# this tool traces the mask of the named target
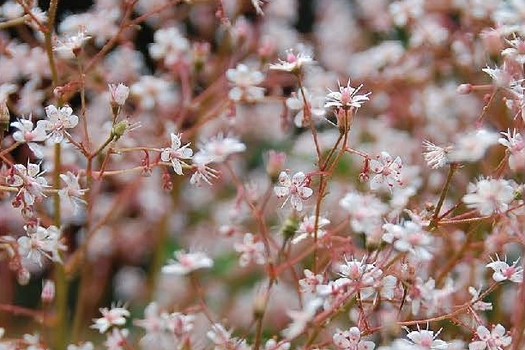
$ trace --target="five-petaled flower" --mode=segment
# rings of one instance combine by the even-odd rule
[[[198,269],[205,268],[209,268],[213,266],[213,260],[204,253],[200,252],[191,253],[187,253],[183,250],[180,250],[173,253],[176,260],[172,259],[169,260],[167,265],[162,267],[162,272],[170,274],[185,275],[190,273]]]
[[[101,308],[100,310],[102,317],[94,320],[95,323],[90,328],[98,329],[100,333],[105,333],[109,329],[114,326],[120,327],[126,324],[126,318],[130,316],[130,312],[124,307],[112,306],[112,309],[105,308]]]
[[[505,258],[502,262],[497,255],[497,260],[493,261],[485,266],[491,268],[494,272],[492,278],[497,282],[501,282],[507,280],[515,283],[519,283],[523,282],[523,268],[518,265],[520,259],[519,258],[510,265],[506,262]]]
[[[78,116],[74,115],[71,107],[67,106],[62,107],[58,108],[53,105],[48,105],[45,109],[46,114],[48,119],[44,120],[38,121],[37,125],[42,124],[46,131],[50,133],[50,137],[52,141],[56,143],[60,143],[63,139],[67,129],[73,128],[77,125],[79,120]]]
[[[364,102],[369,100],[368,96],[369,96],[371,92],[363,94],[357,94],[363,85],[359,85],[356,89],[350,86],[350,80],[348,80],[347,86],[342,86],[338,83],[339,87],[339,91],[334,91],[330,90],[326,97],[326,102],[324,106],[326,108],[331,108],[331,107],[347,109],[354,108],[360,108]]]
[[[296,172],[291,179],[285,171],[282,171],[279,176],[278,180],[279,186],[274,186],[274,192],[278,198],[286,197],[286,200],[283,202],[282,207],[290,200],[291,205],[295,210],[300,211],[303,209],[303,201],[309,198],[313,194],[313,190],[308,187],[308,183],[306,175],[302,172]]]
[[[188,143],[182,146],[181,139],[181,134],[177,134],[171,133],[171,146],[163,149],[161,153],[161,160],[165,162],[171,162],[173,168],[175,172],[179,175],[183,174],[182,170],[183,166],[189,166],[181,159],[189,159],[192,157],[193,153],[192,149],[188,147],[190,144]]]
[[[394,159],[388,153],[384,151],[374,159],[370,160],[370,170],[376,174],[370,181],[370,190],[377,190],[381,185],[386,183],[391,191],[395,184],[399,185],[403,184],[400,177],[400,171],[402,167],[402,162],[399,156]]]

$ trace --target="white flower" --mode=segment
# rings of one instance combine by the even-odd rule
[[[174,252],[176,260],[170,259],[167,266],[162,267],[162,272],[170,274],[185,275],[194,271],[198,269],[205,268],[209,268],[213,266],[213,260],[211,259],[205,254],[201,252],[187,253],[181,250]]]
[[[77,55],[79,51],[87,40],[88,40],[92,37],[86,34],[85,28],[81,28],[76,35],[69,36],[62,40],[57,40],[56,44],[52,49],[57,52],[61,57],[66,59],[73,58]]]
[[[182,146],[181,139],[181,134],[177,134],[171,133],[171,146],[163,149],[161,152],[161,160],[165,162],[171,162],[173,168],[175,172],[179,175],[183,175],[182,166],[189,166],[180,159],[189,159],[193,156],[193,151],[189,147],[190,144],[188,143]]]
[[[521,134],[515,129],[511,132],[509,128],[508,132],[500,132],[505,138],[501,137],[498,141],[500,144],[506,147],[509,153],[509,159],[508,159],[510,170],[516,171],[525,169],[525,141],[522,134]]]
[[[289,310],[287,313],[292,320],[288,327],[281,332],[281,333],[288,341],[296,337],[302,333],[306,327],[308,323],[312,320],[315,315],[317,310],[323,303],[322,299],[318,298],[310,300],[304,307],[303,310],[299,311],[293,310]]]
[[[470,293],[472,297],[471,299],[472,307],[474,310],[483,311],[492,310],[493,306],[492,307],[492,303],[483,302],[482,300],[479,300],[480,292],[470,285],[468,288],[469,295]]]
[[[469,350],[501,350],[511,344],[512,340],[511,336],[506,335],[506,329],[500,324],[496,324],[490,332],[486,327],[481,325],[477,327],[476,335],[480,340],[471,342],[469,345]]]
[[[394,159],[386,152],[383,152],[374,159],[370,160],[370,170],[375,174],[370,181],[370,189],[375,190],[379,189],[385,183],[391,191],[395,184],[400,186],[402,183],[400,175],[400,171],[402,167],[402,162],[399,156]]]
[[[284,171],[282,171],[279,176],[278,181],[280,186],[274,186],[274,192],[278,198],[286,197],[286,198],[281,207],[285,207],[284,206],[289,199],[291,204],[295,210],[300,211],[303,209],[303,205],[302,201],[307,199],[313,194],[313,190],[307,186],[306,175],[302,172],[298,172],[290,179],[289,175]]]
[[[200,186],[202,181],[206,182],[208,185],[212,185],[211,181],[219,177],[219,171],[208,166],[208,164],[214,159],[203,152],[198,152],[193,158],[193,165],[196,169],[195,173],[191,175],[190,182],[193,185]]]
[[[423,229],[419,223],[412,221],[405,221],[401,224],[397,224],[387,223],[383,225],[383,229],[386,231],[383,235],[382,240],[393,245],[395,249],[401,252],[409,252],[419,259],[424,260],[428,260],[432,258],[432,254],[428,250],[433,243],[433,237]]]
[[[332,339],[334,344],[338,349],[345,350],[372,350],[375,348],[375,344],[371,341],[361,340],[361,331],[356,327],[352,327],[348,330],[342,331],[338,329],[334,334]]]
[[[61,199],[66,202],[73,206],[74,210],[77,211],[79,207],[79,204],[87,204],[81,197],[86,193],[87,189],[81,189],[78,181],[79,179],[79,175],[75,175],[69,171],[65,174],[60,174],[60,178],[66,183],[66,187],[59,189],[58,193]]]
[[[507,210],[511,201],[514,199],[514,189],[507,180],[501,179],[481,179],[475,184],[470,183],[468,189],[469,193],[463,196],[462,201],[468,206],[466,207],[477,209],[481,215],[490,215],[496,213],[501,213]]]
[[[219,134],[204,142],[200,147],[200,149],[195,156],[196,158],[203,157],[208,158],[212,162],[223,162],[229,155],[237,153],[244,152],[246,148],[245,144],[240,141],[235,137],[231,136],[224,136],[223,134]]]
[[[46,179],[42,175],[44,174],[40,170],[40,164],[28,163],[27,168],[21,164],[15,164],[5,182],[10,186],[15,187],[21,187],[14,202],[24,201],[22,202],[27,206],[31,206],[36,201],[42,200],[45,196],[43,191],[45,187],[48,187]]]
[[[485,266],[491,268],[494,272],[492,278],[497,282],[501,282],[507,280],[516,283],[523,283],[523,267],[518,266],[519,258],[510,265],[505,260],[501,261],[498,256],[496,256],[497,260],[493,261]]]
[[[125,325],[127,317],[130,317],[130,313],[125,307],[112,306],[112,309],[104,308],[99,309],[103,317],[97,319],[93,319],[94,323],[90,328],[98,329],[101,334],[106,332],[110,328],[114,326],[119,327]]]
[[[314,61],[310,55],[304,52],[300,52],[297,54],[294,53],[292,49],[286,51],[286,60],[281,60],[276,64],[270,64],[269,68],[273,70],[277,70],[282,71],[293,73],[295,74],[300,72],[303,66],[314,63]]]
[[[468,133],[459,135],[456,137],[456,141],[448,156],[449,161],[454,162],[475,162],[481,159],[489,147],[497,143],[499,138],[498,134],[481,128],[480,130],[468,132]]]
[[[263,82],[265,76],[261,72],[254,70],[243,64],[238,64],[236,68],[227,69],[226,76],[229,81],[235,85],[230,91],[228,95],[231,100],[237,102],[241,101],[252,102],[258,101],[264,97],[264,88],[255,86]]]
[[[421,330],[418,326],[418,331],[412,331],[407,334],[407,337],[411,340],[408,342],[412,345],[418,345],[417,349],[423,350],[426,349],[439,350],[443,350],[448,348],[448,344],[443,340],[435,339],[438,337],[441,330],[434,335],[434,332],[429,330]]]
[[[33,130],[33,122],[31,121],[32,117],[30,115],[28,119],[20,119],[16,122],[12,122],[10,125],[18,130],[13,133],[13,139],[18,142],[25,143],[27,142],[29,147],[33,153],[37,158],[43,158],[42,150],[40,145],[39,145],[34,142],[45,141],[47,135],[45,129],[43,125],[39,123]]]
[[[422,142],[426,150],[423,154],[423,156],[428,166],[434,169],[440,168],[449,163],[448,157],[447,156],[451,149],[449,146],[444,148],[437,146],[429,141],[426,140]]]
[[[42,265],[42,255],[53,261],[59,263],[61,262],[60,251],[64,251],[68,248],[60,241],[61,237],[61,231],[55,226],[49,226],[47,229],[41,226],[33,227],[23,226],[26,231],[26,236],[19,237],[17,241],[18,245],[18,254],[28,259],[37,264]]]
[[[295,244],[309,237],[314,237],[315,231],[315,227],[316,215],[310,216],[305,216],[299,226],[296,232],[296,236],[292,239],[292,244]],[[318,219],[317,228],[317,238],[321,238],[326,234],[326,230],[321,229],[326,225],[330,224],[330,220],[324,217],[320,216]]]
[[[331,91],[327,94],[326,99],[325,108],[329,108],[333,107],[347,109],[352,107],[357,109],[361,107],[362,103],[369,100],[368,96],[371,93],[359,94],[358,93],[362,86],[362,84],[356,88],[350,87],[350,81],[349,79],[346,86],[341,86],[339,82],[339,91]]]
[[[123,106],[125,102],[129,95],[130,90],[129,87],[121,83],[117,84],[108,84],[108,86],[110,94],[110,102],[112,105]]]
[[[73,114],[72,107],[66,106],[59,108],[53,105],[48,105],[45,109],[48,120],[41,120],[37,122],[37,125],[41,124],[47,132],[51,132],[50,136],[52,141],[56,143],[60,143],[63,139],[67,129],[73,128],[77,125],[79,120],[77,116]]]
[[[239,265],[242,267],[246,266],[252,261],[260,265],[265,264],[266,260],[264,253],[264,246],[263,242],[259,241],[255,242],[254,238],[252,233],[245,233],[242,243],[234,243],[234,249],[241,254],[239,261]]]
[[[185,58],[185,55],[190,51],[190,44],[187,38],[185,38],[177,28],[173,26],[169,26],[171,27],[156,30],[154,34],[154,43],[149,46],[149,52],[152,58],[157,59],[164,59],[167,66],[170,66]]]
[[[128,348],[126,339],[129,333],[129,329],[121,329],[113,328],[111,332],[107,334],[107,338],[104,344],[108,350],[124,350]]]
[[[315,121],[326,120],[324,117],[326,113],[324,106],[324,97],[320,96],[313,96],[304,88],[302,91],[299,89],[286,99],[286,105],[290,110],[297,111],[293,119],[295,126],[299,128],[309,126],[305,117],[305,100],[310,113],[311,118],[315,123]],[[305,96],[303,96],[303,90],[304,92]]]

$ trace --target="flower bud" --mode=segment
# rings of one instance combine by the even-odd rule
[[[41,294],[41,298],[43,303],[50,303],[54,300],[55,294],[55,285],[53,281],[51,280],[44,280],[43,282],[43,286]]]
[[[112,106],[123,106],[125,102],[129,95],[130,90],[129,87],[121,83],[117,84],[108,84],[110,95],[110,103]]]
[[[459,94],[469,94],[472,92],[472,88],[473,88],[471,84],[467,83],[463,84],[462,84],[457,87],[456,92]]]
[[[268,174],[271,178],[274,183],[277,178],[278,178],[280,172],[283,168],[286,161],[286,154],[283,152],[279,152],[272,150],[271,149],[268,153],[268,162],[266,168],[266,170]]]
[[[4,132],[8,130],[9,129],[10,119],[10,114],[5,100],[1,100],[3,101],[0,101],[0,142],[3,138]]]

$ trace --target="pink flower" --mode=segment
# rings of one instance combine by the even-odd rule
[[[501,350],[505,347],[511,344],[512,340],[511,336],[505,335],[507,330],[500,324],[496,324],[490,332],[486,327],[482,325],[478,326],[476,333],[480,340],[471,342],[469,345],[469,350]]]
[[[494,270],[494,274],[493,272],[492,278],[497,282],[501,282],[507,280],[516,283],[523,283],[523,268],[520,266],[518,266],[519,258],[510,265],[505,261],[501,261],[497,255],[497,260],[490,263],[485,266]]]
[[[307,186],[307,181],[306,175],[302,172],[298,172],[290,179],[289,175],[284,171],[282,171],[279,176],[278,181],[280,186],[274,186],[274,192],[278,198],[286,197],[286,198],[281,207],[285,207],[284,206],[289,199],[291,204],[295,210],[300,211],[303,209],[303,203],[302,201],[307,199],[313,194],[313,190]]]
[[[108,86],[110,94],[110,103],[113,105],[119,106],[123,106],[125,102],[129,95],[130,90],[129,87],[121,83],[117,84],[108,84]]]
[[[168,260],[168,264],[161,268],[163,273],[181,275],[185,275],[194,271],[198,269],[205,268],[209,268],[213,266],[213,260],[203,253],[202,252],[188,253],[182,250],[174,252],[176,260],[172,259]]]
[[[241,267],[245,267],[252,261],[260,265],[265,264],[266,260],[264,253],[264,244],[259,241],[255,242],[254,238],[252,233],[246,233],[242,243],[234,243],[234,248],[237,252],[241,253],[239,264]]]
[[[448,348],[448,344],[443,340],[435,339],[439,336],[440,330],[434,335],[434,331],[424,330],[420,330],[418,326],[418,331],[412,331],[407,334],[407,336],[410,340],[410,344],[419,346],[416,348],[421,350],[426,349],[439,350]]]
[[[56,143],[60,143],[64,137],[64,133],[67,133],[66,129],[74,128],[78,123],[79,119],[76,115],[72,114],[73,112],[72,108],[68,106],[58,108],[53,105],[49,105],[45,108],[46,114],[48,119],[38,121],[37,128],[41,123],[47,132],[51,132],[50,135],[52,141]]]
[[[101,334],[106,332],[110,328],[114,326],[119,327],[125,325],[127,317],[130,317],[130,313],[125,307],[112,306],[112,309],[105,308],[101,308],[100,311],[102,313],[102,317],[94,320],[95,323],[90,328],[98,329]]]
[[[351,327],[350,329],[345,331],[337,330],[334,334],[332,339],[334,344],[338,349],[345,350],[371,350],[375,348],[375,344],[371,341],[361,340],[361,331],[356,327]]]
[[[361,107],[362,103],[369,100],[368,96],[371,93],[359,94],[358,93],[362,86],[362,84],[356,88],[350,87],[350,80],[348,80],[347,86],[341,86],[339,82],[339,91],[331,91],[327,94],[326,99],[325,108],[329,108],[334,107],[339,108],[348,109],[352,107],[357,109]]]
[[[171,133],[171,146],[163,149],[161,152],[161,160],[165,162],[171,162],[173,168],[175,172],[179,175],[183,174],[182,170],[183,166],[188,166],[182,159],[189,159],[193,156],[193,151],[189,147],[190,144],[188,143],[182,146],[181,138],[181,134],[177,134]]]
[[[370,170],[375,174],[370,181],[370,189],[375,190],[379,189],[385,183],[391,191],[395,184],[400,186],[402,183],[400,175],[400,171],[402,167],[402,162],[400,157],[392,158],[388,153],[383,151],[380,155],[370,161]]]

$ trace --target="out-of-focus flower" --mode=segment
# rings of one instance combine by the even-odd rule
[[[501,261],[497,255],[497,260],[491,260],[493,261],[485,266],[491,268],[494,272],[492,278],[497,282],[501,282],[507,280],[516,283],[523,283],[523,267],[519,266],[518,265],[520,259],[515,260],[511,266],[505,260]]]
[[[37,158],[43,158],[42,150],[40,145],[35,143],[36,142],[44,141],[47,137],[46,131],[43,125],[39,124],[33,129],[34,124],[31,120],[33,116],[30,116],[26,119],[20,119],[16,122],[12,122],[10,125],[18,130],[13,133],[13,139],[18,142],[27,143],[29,147],[33,153]]]
[[[423,145],[425,149],[425,152],[423,152],[423,156],[428,166],[434,169],[441,168],[449,162],[447,156],[451,149],[451,147],[445,147],[445,148],[437,146],[428,140],[423,141]]]
[[[471,301],[473,310],[482,311],[492,310],[493,308],[492,303],[483,302],[482,300],[479,300],[480,292],[470,285],[468,289],[469,295],[470,293],[472,297]]]
[[[198,269],[205,268],[209,268],[213,266],[213,260],[205,254],[201,252],[187,253],[183,250],[180,250],[173,253],[176,260],[172,259],[169,260],[167,265],[162,267],[162,272],[164,273],[180,275],[185,275],[190,273]]]
[[[175,172],[179,175],[183,174],[182,170],[183,166],[189,166],[181,159],[191,159],[193,152],[188,143],[182,146],[181,138],[182,134],[171,133],[171,146],[163,149],[161,152],[161,160],[165,162],[171,162],[173,168]]]
[[[98,330],[102,334],[112,327],[120,327],[125,325],[127,317],[130,317],[130,312],[124,307],[120,307],[115,305],[110,308],[112,309],[104,308],[99,309],[103,317],[94,320],[94,324],[90,327]]]
[[[56,143],[60,143],[64,137],[64,133],[67,133],[66,129],[70,129],[75,127],[79,122],[78,116],[74,115],[71,107],[67,106],[62,107],[58,108],[53,105],[48,105],[45,109],[48,120],[41,120],[37,122],[37,128],[41,124],[50,135],[51,140]]]
[[[363,87],[360,85],[356,88],[350,87],[350,81],[349,79],[346,86],[341,86],[339,82],[339,91],[331,91],[327,94],[326,99],[325,108],[330,108],[332,107],[346,109],[354,108],[356,109],[361,107],[364,102],[369,100],[368,96],[369,96],[371,92],[363,94],[358,94],[359,90]]]
[[[47,228],[40,226],[33,227],[27,226],[23,226],[26,231],[26,236],[19,237],[17,241],[18,245],[18,252],[21,256],[26,258],[37,264],[42,265],[42,255],[53,261],[58,263],[62,262],[60,255],[60,251],[64,251],[68,248],[60,241],[61,237],[61,231],[55,226],[50,226]]]
[[[77,345],[73,344],[69,344],[67,348],[67,350],[94,350],[94,346],[93,343],[88,341]]]
[[[500,324],[496,324],[490,332],[486,327],[481,325],[477,327],[476,336],[481,340],[474,341],[469,344],[469,350],[483,350],[487,349],[492,350],[499,350],[510,345],[512,341],[512,337],[506,334],[506,329]]]
[[[299,226],[296,232],[296,236],[292,239],[292,244],[295,244],[309,237],[314,237],[315,231],[315,226],[316,218],[315,214],[310,216],[305,216]],[[330,220],[322,216],[320,216],[317,221],[317,238],[321,238],[326,234],[326,230],[322,228],[330,223]]]
[[[74,210],[77,211],[80,204],[87,204],[81,197],[86,193],[87,189],[81,189],[78,181],[79,179],[79,175],[75,175],[69,171],[65,174],[60,174],[60,178],[66,183],[66,186],[58,191],[60,197],[64,202],[68,203],[73,206]]]
[[[223,134],[219,134],[203,143],[200,148],[195,157],[205,157],[209,158],[213,162],[223,162],[229,155],[242,152],[246,150],[246,147],[244,143],[240,141],[235,137],[231,136],[224,136]]]
[[[241,254],[239,261],[239,266],[243,267],[247,266],[252,261],[260,265],[265,264],[266,260],[264,253],[264,246],[263,242],[259,241],[255,242],[254,237],[252,233],[245,233],[242,243],[234,242],[234,248],[237,252]]]
[[[81,28],[76,35],[67,36],[64,40],[57,40],[56,44],[54,45],[53,50],[57,52],[62,58],[68,59],[76,57],[79,53],[81,49],[85,42],[91,38],[91,36],[87,35],[85,28]]]
[[[41,300],[45,303],[49,303],[53,301],[55,296],[55,285],[54,281],[45,279],[47,280],[43,280],[42,284],[43,284],[41,295]]]
[[[297,112],[293,118],[295,126],[300,128],[308,126],[308,121],[305,114],[305,110],[307,107],[309,115],[313,122],[323,120],[326,113],[324,106],[324,96],[311,95],[306,89],[300,89],[293,93],[292,96],[286,99],[286,105],[288,108]],[[303,97],[303,91],[305,95]]]
[[[433,242],[433,238],[429,233],[425,232],[420,224],[413,221],[405,221],[401,224],[397,224],[387,223],[383,225],[383,229],[386,231],[383,235],[382,240],[393,245],[395,249],[401,252],[410,252],[415,257],[422,260],[428,260],[432,258],[432,254],[428,250],[431,246]]]
[[[186,58],[186,56],[190,50],[190,44],[187,38],[185,38],[177,28],[171,25],[170,27],[156,30],[154,36],[154,43],[149,46],[149,52],[152,58],[157,59],[164,59],[166,65],[170,66]]]
[[[506,147],[509,153],[509,157],[508,161],[510,169],[514,171],[523,170],[525,169],[525,141],[521,133],[519,133],[515,128],[511,133],[510,129],[506,132],[501,132],[501,134],[506,137],[499,138],[498,142],[502,145]]]
[[[349,330],[343,331],[339,329],[336,331],[332,337],[334,344],[338,349],[345,350],[373,350],[376,346],[373,341],[365,340],[361,340],[361,331],[356,327],[351,327]]]
[[[477,209],[481,215],[490,215],[496,213],[501,213],[507,210],[514,197],[514,190],[509,181],[502,179],[481,178],[476,184],[470,183],[468,189],[468,193],[462,197],[462,201],[468,206],[466,207]]]
[[[421,349],[422,350],[426,349],[433,350],[443,350],[448,348],[448,344],[444,341],[439,339],[435,339],[439,336],[441,330],[434,335],[434,332],[429,330],[421,330],[418,326],[418,331],[412,331],[406,330],[410,332],[406,335],[408,336],[410,345],[415,345],[417,349]]]
[[[269,68],[273,70],[283,71],[288,72],[295,74],[299,74],[302,70],[303,66],[311,64],[315,62],[310,55],[304,52],[300,52],[296,54],[291,49],[286,52],[286,60],[280,60],[279,58],[279,62],[275,64],[270,64]]]
[[[297,172],[291,179],[285,171],[281,171],[278,181],[279,185],[274,187],[274,192],[278,198],[286,198],[281,207],[285,207],[284,206],[289,199],[291,204],[295,210],[300,211],[303,209],[303,201],[309,198],[313,194],[313,190],[308,187],[306,175],[302,172]]]
[[[228,95],[231,100],[235,102],[243,101],[248,102],[254,102],[264,98],[264,88],[256,86],[264,81],[264,74],[259,71],[250,69],[249,67],[243,64],[238,64],[236,68],[231,68],[227,70],[226,75],[227,79],[235,85],[230,91]]]
[[[489,147],[498,143],[499,136],[498,134],[484,129],[481,129],[476,131],[472,131],[465,134],[458,135],[454,144],[448,155],[449,162],[475,162],[481,159]]]
[[[111,332],[107,334],[107,338],[104,344],[107,348],[107,350],[124,350],[130,347],[129,346],[126,339],[129,333],[129,329],[121,329],[113,328]]]
[[[308,324],[313,318],[316,314],[317,310],[323,303],[322,299],[316,298],[311,300],[304,306],[303,310],[298,311],[296,310],[289,310],[287,313],[292,320],[288,327],[281,332],[281,333],[288,341],[296,337],[302,333]]]

